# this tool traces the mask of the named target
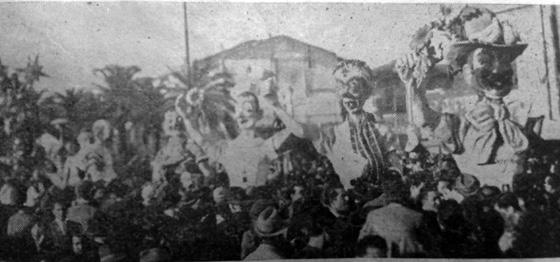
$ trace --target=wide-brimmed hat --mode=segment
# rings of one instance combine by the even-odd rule
[[[254,220],[257,220],[262,211],[269,207],[275,207],[276,205],[274,201],[273,200],[265,199],[259,199],[255,201],[254,202],[250,208],[249,212],[249,216]]]
[[[127,258],[125,254],[112,252],[108,246],[104,245],[103,245],[99,247],[99,252],[100,262],[118,262],[123,261]]]
[[[458,69],[462,67],[467,61],[468,55],[473,51],[479,48],[492,49],[509,54],[508,58],[510,62],[522,54],[528,44],[521,42],[520,37],[510,23],[499,21],[495,13],[485,8],[466,6],[460,12],[457,20],[460,24],[461,30],[455,36],[457,39],[450,44],[446,57],[450,64]]]
[[[265,237],[272,237],[280,235],[286,232],[288,227],[284,220],[280,217],[277,209],[273,207],[268,207],[262,211],[259,215],[257,219],[254,224],[254,228],[255,232],[258,236]]]
[[[147,249],[140,252],[139,257],[139,261],[142,262],[162,262],[171,261],[171,257],[167,251],[163,249],[159,248],[150,248],[152,249]]]
[[[461,174],[456,178],[455,183],[455,190],[461,194],[462,195],[466,197],[474,195],[477,193],[480,187],[480,183],[478,179],[474,176],[469,174]]]

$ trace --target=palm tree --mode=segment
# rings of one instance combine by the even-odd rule
[[[24,143],[29,147],[33,145],[35,140],[42,132],[48,120],[41,117],[38,104],[45,92],[33,89],[33,84],[42,77],[47,77],[48,75],[42,71],[42,67],[39,63],[38,54],[32,63],[30,58],[25,68],[19,68],[8,77],[8,67],[0,63],[0,74],[2,94],[2,102],[0,102],[0,116],[4,125],[5,134],[9,136],[1,139],[5,141],[11,139],[14,134],[24,138]],[[19,78],[23,75],[23,79]]]
[[[24,68],[20,68],[16,69],[17,72],[22,73],[24,78],[23,87],[31,89],[36,81],[39,81],[40,77],[49,77],[47,74],[42,71],[43,67],[39,63],[39,56],[38,53],[32,63],[31,58],[28,58],[28,62],[26,67]]]
[[[94,74],[101,74],[106,85],[96,85],[102,92],[102,100],[104,104],[105,113],[104,115],[112,124],[118,132],[118,140],[116,141],[118,145],[118,156],[122,156],[124,161],[128,158],[127,133],[125,126],[127,122],[131,120],[132,113],[142,106],[136,97],[136,87],[133,83],[135,74],[142,70],[136,66],[130,66],[126,67],[118,65],[108,65],[104,67],[94,70]]]
[[[208,67],[202,68],[194,68],[191,82],[182,71],[173,71],[163,77],[164,82],[174,82],[170,86],[162,87],[167,99],[174,101],[177,99],[184,98],[184,107],[182,108],[188,116],[192,126],[209,139],[217,135],[220,138],[236,137],[237,132],[233,118],[234,108],[234,104],[233,99],[230,94],[229,89],[235,85],[231,74],[223,66],[216,72],[212,72],[212,69]]]
[[[81,131],[79,130],[87,129],[96,120],[103,117],[104,111],[104,105],[100,97],[89,91],[73,88],[56,93],[43,99],[39,105],[42,118],[51,120],[56,119],[64,119],[68,120],[67,129],[70,131],[65,134],[70,135],[74,135]],[[72,137],[65,137],[70,139]]]
[[[120,153],[123,153],[123,160],[128,160],[131,153],[127,143],[128,143],[127,131],[125,127],[126,123],[130,122],[137,127],[138,134],[145,142],[151,135],[155,141],[155,150],[158,151],[161,129],[161,123],[164,113],[167,108],[172,108],[171,103],[165,99],[162,93],[161,86],[154,86],[155,79],[150,77],[134,77],[141,69],[136,66],[130,66],[126,67],[117,65],[109,65],[93,72],[102,74],[107,85],[103,86],[97,85],[102,91],[102,96],[106,118],[114,125],[117,130],[119,135],[118,140]]]
[[[131,115],[132,122],[141,127],[141,132],[138,133],[144,142],[152,138],[155,143],[154,147],[150,153],[154,154],[159,150],[162,128],[161,123],[165,113],[171,106],[170,101],[166,101],[160,86],[154,86],[155,79],[150,77],[140,78],[134,80],[135,92],[135,97],[141,106],[135,109]]]

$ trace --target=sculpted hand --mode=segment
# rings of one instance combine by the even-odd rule
[[[416,65],[416,61],[418,60],[418,56],[416,53],[412,52],[396,60],[395,68],[399,76],[399,77],[403,83],[408,84],[412,81],[414,80],[414,69]]]

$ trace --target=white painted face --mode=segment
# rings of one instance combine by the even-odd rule
[[[245,130],[254,129],[255,126],[260,117],[260,113],[257,98],[255,97],[248,97],[242,96],[238,98],[238,102],[236,105],[236,117],[238,125],[241,130]]]

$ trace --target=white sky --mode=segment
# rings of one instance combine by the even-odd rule
[[[137,65],[142,68],[142,75],[155,76],[168,72],[168,67],[178,68],[184,61],[184,31],[182,2],[103,2],[97,3],[75,2],[53,2],[7,3],[0,3],[0,54],[3,64],[15,67],[24,66],[28,56],[40,55],[40,61],[51,78],[42,79],[38,86],[55,90],[72,87],[91,87],[99,78],[92,74],[92,70],[108,64]],[[271,35],[287,35],[311,44],[333,51],[342,57],[363,59],[373,67],[387,62],[406,52],[410,35],[421,25],[437,17],[440,5],[401,4],[319,3],[288,4],[268,3],[188,3],[191,55],[192,59],[202,58],[245,41],[255,39],[264,39]],[[504,9],[510,6],[492,6],[495,11]]]

